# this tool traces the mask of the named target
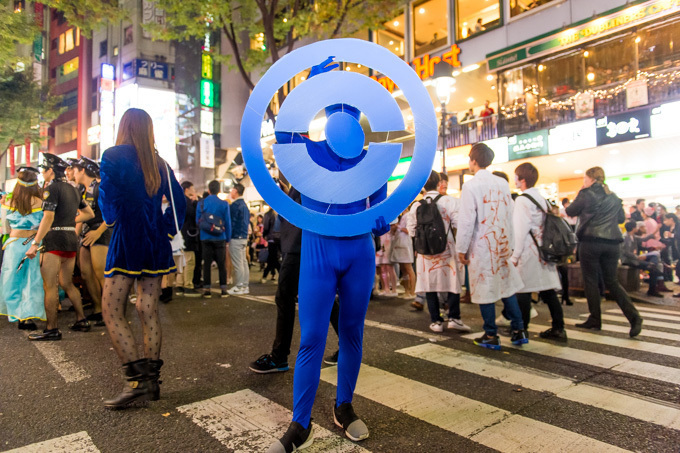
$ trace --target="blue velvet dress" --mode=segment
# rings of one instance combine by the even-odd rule
[[[146,192],[143,174],[136,150],[132,145],[120,145],[107,149],[103,155],[101,165],[101,183],[99,189],[99,203],[105,223],[113,230],[106,261],[105,276],[109,277],[119,274],[131,277],[156,277],[176,271],[171,249],[170,240],[177,234],[171,206],[163,212],[161,208],[163,195],[169,202],[171,186],[180,229],[185,217],[186,201],[182,190],[171,169],[169,182],[165,162],[158,156],[158,168],[161,178],[160,190],[150,198]]]
[[[19,264],[32,244],[30,240],[24,245],[26,238],[15,238],[9,237],[5,243],[2,267],[0,274],[0,314],[8,317],[10,322],[23,321],[33,319],[45,320],[44,296],[43,283],[40,271],[40,257],[25,261],[21,269],[17,271]],[[2,211],[12,230],[37,230],[43,215],[42,209],[37,209],[26,215],[22,215],[17,211],[10,207],[3,205]]]

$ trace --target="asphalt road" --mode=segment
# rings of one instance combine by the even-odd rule
[[[427,312],[413,312],[409,300],[376,298],[370,304],[365,331],[363,365],[353,407],[370,428],[370,437],[358,445],[342,439],[342,432],[333,425],[334,368],[325,365],[313,413],[318,440],[311,451],[423,452],[542,451],[611,451],[680,452],[680,307],[638,304],[646,320],[639,340],[628,340],[627,325],[613,302],[603,302],[606,328],[599,333],[568,327],[569,344],[556,346],[532,333],[529,345],[517,349],[504,337],[502,352],[490,351],[475,346],[469,337],[445,330],[441,335],[430,332]],[[292,408],[293,371],[266,375],[253,374],[247,364],[270,350],[274,332],[276,309],[272,302],[276,284],[252,283],[250,296],[206,299],[177,298],[160,308],[163,326],[163,380],[161,401],[122,411],[106,411],[101,402],[122,389],[121,368],[103,327],[87,333],[70,332],[66,326],[75,320],[73,312],[61,312],[62,342],[33,344],[12,324],[0,321],[0,451],[200,452],[262,451],[286,429]],[[462,305],[463,320],[477,333],[483,324],[477,306]],[[588,310],[581,299],[565,309],[566,319],[577,320]],[[547,306],[540,304],[535,326],[549,326]],[[328,355],[337,349],[337,337],[330,330],[326,350]],[[127,316],[138,335],[141,329],[131,304]],[[290,362],[293,369],[299,338],[297,325]]]

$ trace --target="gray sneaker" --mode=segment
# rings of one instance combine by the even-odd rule
[[[313,428],[311,421],[309,427],[306,429],[296,422],[291,422],[291,423],[287,431],[282,438],[271,445],[267,451],[267,453],[287,453],[302,450],[312,445],[314,437]]]
[[[355,414],[351,403],[344,403],[337,407],[334,406],[334,421],[337,426],[342,428],[346,436],[353,441],[360,441],[369,437],[369,432],[367,427],[363,421]]]

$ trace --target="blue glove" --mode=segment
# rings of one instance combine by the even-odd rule
[[[318,65],[312,67],[308,76],[310,78],[316,75],[327,72],[339,67],[338,63],[333,62],[334,56],[329,56],[325,61]]]
[[[383,216],[380,216],[376,221],[376,227],[372,229],[372,234],[376,237],[382,236],[390,231],[390,225],[387,224]]]

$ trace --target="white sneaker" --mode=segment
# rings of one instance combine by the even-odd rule
[[[443,332],[443,326],[442,322],[438,321],[434,323],[431,323],[429,327],[430,329],[431,330],[435,332]]]
[[[249,286],[244,286],[246,287],[242,287],[241,290],[242,291],[241,294],[249,294]]]
[[[235,286],[230,289],[226,292],[230,295],[240,295],[249,294],[249,288],[247,287],[241,287]]]
[[[530,314],[530,318],[532,319],[538,316],[538,314],[537,310],[533,307],[531,307]]]
[[[511,325],[511,321],[508,319],[507,319],[501,314],[496,318],[495,322],[498,327],[504,327],[509,326]]]
[[[447,328],[463,332],[470,332],[471,328],[462,322],[462,320],[458,319],[449,319]]]
[[[259,281],[263,284],[266,284],[267,280],[268,279],[263,278]]]

